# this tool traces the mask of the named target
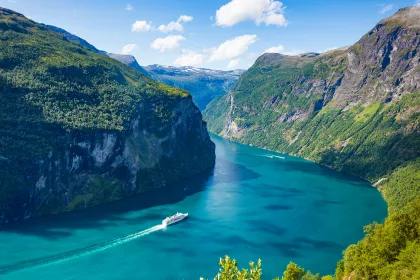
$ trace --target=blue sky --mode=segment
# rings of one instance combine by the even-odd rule
[[[0,6],[15,10],[36,21],[60,27],[83,38],[100,49],[115,53],[125,52],[134,55],[141,65],[157,64],[181,66],[186,65],[216,69],[240,68],[245,69],[251,66],[257,57],[267,51],[289,54],[312,51],[320,52],[333,48],[351,45],[383,18],[392,15],[400,8],[416,4],[416,0],[393,0],[389,1],[357,0],[284,0],[280,1],[270,0],[130,0],[124,1],[110,0],[0,0]]]

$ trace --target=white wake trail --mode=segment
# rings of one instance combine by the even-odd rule
[[[150,228],[130,235],[99,244],[84,248],[40,259],[30,260],[25,262],[3,267],[0,267],[0,275],[8,273],[13,271],[36,267],[43,266],[60,263],[66,261],[99,252],[126,243],[162,229],[165,227],[162,225],[157,225]]]

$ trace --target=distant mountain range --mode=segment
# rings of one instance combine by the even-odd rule
[[[204,110],[207,104],[215,98],[228,93],[229,89],[236,83],[239,78],[246,70],[237,70],[227,71],[190,67],[189,66],[183,67],[164,66],[154,64],[156,65],[144,66],[145,69],[150,75],[154,79],[172,86],[187,90],[191,93],[197,106],[202,110]]]
[[[97,48],[83,39],[61,28],[50,25],[42,25],[53,31],[64,35],[67,40],[76,43],[93,51],[99,53],[106,55],[131,67],[153,78],[158,81],[186,90],[190,92],[196,105],[203,111],[207,104],[217,97],[226,94],[232,85],[234,85],[239,78],[245,71],[243,70],[224,71],[190,67],[177,67],[157,65],[153,65],[142,67],[132,55],[116,54],[97,49]]]

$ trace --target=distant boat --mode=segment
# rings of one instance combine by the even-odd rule
[[[263,156],[273,159],[274,158],[285,159],[285,157],[273,155],[263,155]]]
[[[165,227],[176,223],[179,222],[184,219],[188,217],[188,213],[182,214],[184,213],[177,213],[174,215],[166,218],[162,221],[162,225]]]

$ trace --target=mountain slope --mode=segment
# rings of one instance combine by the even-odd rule
[[[151,77],[159,81],[188,91],[192,94],[194,101],[201,110],[204,110],[208,103],[218,96],[226,94],[232,85],[234,85],[239,78],[244,72],[243,70],[226,71],[189,67],[178,67],[155,65],[151,65],[144,68],[150,73]]]
[[[420,274],[418,262],[420,256],[420,158],[420,7],[407,7],[391,17],[383,20],[351,47],[318,55],[286,56],[278,54],[264,54],[241,78],[228,95],[220,97],[209,104],[203,114],[211,131],[232,140],[307,158],[336,169],[368,179],[380,189],[388,203],[390,215],[382,225],[374,224],[366,227],[366,237],[357,244],[349,247],[344,253],[344,258],[338,264],[335,277],[340,280],[363,279],[417,279]]]
[[[403,164],[413,164],[420,155],[419,115],[420,111],[420,40],[418,24],[405,26],[398,18],[410,18],[401,14],[417,15],[415,22],[420,21],[419,7],[412,7],[401,11],[395,16],[381,22],[353,46],[345,50],[339,50],[316,56],[301,56],[291,57],[278,54],[265,54],[258,59],[253,67],[246,72],[229,95],[221,97],[209,104],[204,114],[211,131],[234,140],[311,159],[333,168],[369,179],[373,182],[383,177],[388,177],[395,169]]]
[[[149,74],[144,68],[140,66],[134,56],[130,55],[116,54],[111,53],[107,53],[108,56],[116,60],[121,62],[130,67],[137,70],[143,74],[149,76]]]
[[[94,52],[104,54],[133,68],[137,70],[146,75],[149,75],[138,63],[134,56],[130,55],[128,55],[108,53],[104,51],[98,49],[89,43],[85,40],[61,28],[50,25],[43,25],[47,28],[57,33],[59,33],[65,36],[67,40],[71,41],[91,50]]]
[[[187,92],[156,82],[137,71],[108,57],[71,42],[65,37],[10,10],[0,7],[0,223],[42,214],[53,213],[86,207],[113,200],[150,189],[164,186],[179,179],[201,172],[213,166],[215,160],[214,145],[210,140],[199,110],[193,103],[191,97]]]

